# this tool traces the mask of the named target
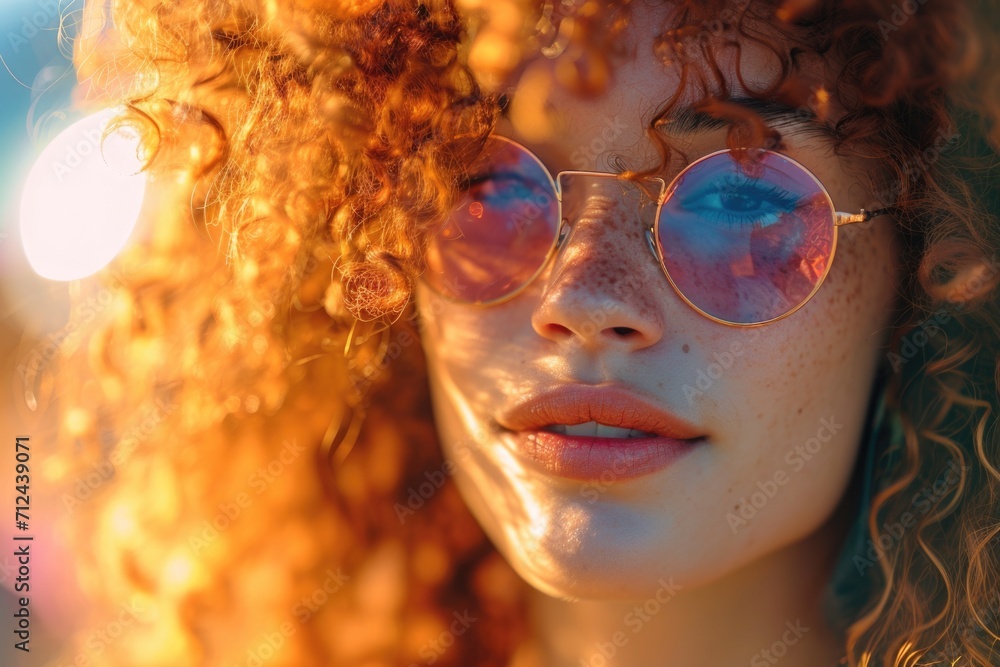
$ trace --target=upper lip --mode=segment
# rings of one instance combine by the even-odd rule
[[[501,426],[513,431],[537,430],[555,424],[571,425],[594,421],[601,424],[649,432],[672,439],[693,439],[705,435],[701,431],[661,408],[651,401],[625,387],[614,385],[599,385],[569,384],[530,394],[499,414],[497,420]]]

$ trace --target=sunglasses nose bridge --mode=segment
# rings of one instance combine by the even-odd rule
[[[644,235],[646,239],[648,248],[653,256],[654,259],[659,265],[660,261],[660,255],[656,248],[656,244],[654,236],[654,228],[650,227],[645,230]]]
[[[547,262],[559,262],[558,258],[573,241],[580,247],[572,253],[575,257],[580,252],[599,263],[616,254],[615,250],[631,244],[633,253],[643,252],[632,244],[636,242],[646,245],[652,254],[653,262],[639,261],[640,255],[634,253],[629,271],[650,279],[654,274],[662,279],[663,265],[650,233],[654,230],[666,184],[659,178],[645,179],[641,184],[610,172],[561,172],[554,180],[559,186],[559,217],[556,230],[556,240]],[[571,178],[576,181],[571,186],[565,187]],[[644,235],[645,240],[635,236]]]
[[[557,245],[561,246],[580,220],[597,220],[611,215],[622,216],[626,219],[641,218],[643,229],[653,226],[665,185],[661,178],[648,178],[640,182],[621,178],[616,173],[583,171],[562,171],[554,179],[559,207],[558,236]]]

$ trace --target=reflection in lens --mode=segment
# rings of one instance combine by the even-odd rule
[[[727,151],[693,163],[671,186],[661,210],[658,229],[660,247],[670,279],[685,298],[708,315],[727,322],[743,324],[757,323],[783,316],[807,299],[815,290],[825,275],[834,241],[834,211],[830,199],[814,176],[792,160],[773,152],[763,153],[750,176]]]
[[[552,180],[542,164],[531,154],[517,145],[500,137],[491,137],[482,156],[470,170],[471,177],[457,206],[438,234],[431,240],[426,258],[427,266],[424,277],[431,286],[446,297],[467,302],[489,302],[510,294],[528,283],[540,269],[554,242],[558,220],[558,204]]]

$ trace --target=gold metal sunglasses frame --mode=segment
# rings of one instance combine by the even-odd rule
[[[722,154],[732,153],[731,149],[723,149],[704,155],[686,166],[667,184],[661,177],[645,177],[642,181],[659,183],[659,193],[654,197],[646,192],[656,203],[653,225],[645,230],[647,245],[674,291],[683,301],[700,314],[715,322],[734,327],[753,327],[762,326],[788,317],[809,302],[825,281],[835,257],[840,227],[857,223],[865,223],[878,216],[892,214],[897,210],[891,206],[873,210],[861,209],[855,213],[837,211],[828,190],[812,171],[791,157],[775,151],[760,149],[765,153],[775,154],[800,169],[813,180],[826,199],[833,214],[834,233],[831,248],[824,272],[808,296],[788,311],[776,317],[759,322],[745,323],[728,321],[709,314],[690,301],[673,281],[658,250],[659,244],[658,222],[662,207],[680,178],[700,163]],[[508,143],[534,160],[545,175],[556,197],[559,221],[552,243],[539,267],[524,283],[508,293],[495,299],[482,301],[468,301],[448,296],[435,290],[444,300],[465,305],[490,306],[505,302],[513,298],[530,285],[545,269],[555,256],[568,235],[570,228],[569,221],[562,217],[563,178],[567,176],[586,176],[608,178],[636,183],[630,179],[623,178],[621,173],[583,170],[564,170],[557,173],[554,177],[539,157],[521,143],[499,135],[491,135],[490,139]]]

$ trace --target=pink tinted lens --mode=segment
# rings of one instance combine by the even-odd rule
[[[429,244],[424,276],[428,283],[446,297],[467,302],[489,302],[508,295],[522,287],[538,273],[555,241],[558,222],[558,203],[552,181],[547,171],[533,155],[509,141],[494,136],[489,140],[482,156],[470,171],[470,182],[453,213]]]
[[[807,169],[777,153],[766,152],[745,169],[726,151],[694,162],[674,182],[661,209],[658,225],[658,239],[667,272],[680,293],[699,310],[722,321],[740,324],[762,323],[785,315],[807,300],[823,280],[834,245],[834,208],[824,188]]]

